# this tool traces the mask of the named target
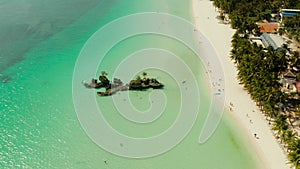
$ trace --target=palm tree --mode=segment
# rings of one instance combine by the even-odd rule
[[[285,144],[288,145],[294,141],[295,139],[296,133],[289,129],[285,131],[284,131],[282,135],[282,139]],[[288,147],[287,148],[288,150]]]
[[[278,32],[281,37],[283,34],[285,34],[285,29],[283,28],[279,28]]]
[[[290,151],[288,155],[291,165],[292,164],[297,168],[295,169],[300,169],[300,139],[295,139],[294,141],[290,142],[288,146],[288,150]]]
[[[288,150],[291,151],[300,151],[300,139],[296,139],[294,138],[288,145]]]
[[[299,149],[297,153],[297,151],[293,151],[288,154],[288,155],[290,162],[289,163],[293,164],[295,167],[295,169],[300,169],[300,154]]]
[[[145,78],[148,74],[147,72],[142,72],[142,76]]]
[[[273,127],[272,129],[275,130],[277,130],[278,133],[276,134],[279,136],[281,136],[285,130],[286,131],[288,128],[288,123],[286,122],[287,118],[287,116],[283,114],[279,114],[281,115],[278,115],[274,122]]]
[[[300,56],[298,51],[295,51],[291,56],[290,54],[289,61],[289,62],[292,67],[295,66],[300,65],[300,61],[299,56]]]
[[[99,77],[100,82],[104,85],[106,85],[110,83],[110,82],[106,76],[108,75],[108,73],[104,71],[102,71],[100,76]]]
[[[141,77],[139,76],[137,76],[135,81],[136,83],[137,84],[141,84]]]
[[[101,74],[103,76],[107,76],[109,74],[105,71],[102,71]]]
[[[275,105],[277,104],[275,102],[271,102],[267,100],[264,100],[262,101],[263,105],[263,110],[267,116],[266,118],[266,120],[268,116],[269,119],[268,120],[269,124],[271,124],[271,120],[273,119],[277,120],[276,119],[278,115],[278,109]],[[266,94],[264,94],[265,96],[266,98]]]

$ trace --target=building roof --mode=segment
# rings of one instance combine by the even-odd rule
[[[296,75],[292,72],[290,71],[292,70],[288,70],[284,72],[283,75],[285,77],[296,78]]]
[[[297,92],[300,92],[300,82],[295,82],[295,86],[297,90]]]
[[[300,13],[300,9],[281,9],[280,12],[296,12]]]
[[[263,46],[263,44],[261,40],[259,39],[253,39],[251,40],[254,44],[255,42],[259,47],[259,45]]]
[[[263,45],[264,43],[265,48],[269,48],[267,47],[271,46],[274,48],[272,49],[279,50],[280,50],[282,45],[286,42],[279,36],[274,34],[263,33],[260,37],[262,41]]]
[[[286,17],[292,17],[297,15],[297,13],[293,12],[282,12],[282,15]]]
[[[278,31],[279,25],[278,23],[257,23],[258,27],[259,26],[261,34],[262,33],[274,33]]]
[[[291,17],[295,16],[300,13],[300,9],[282,9],[278,12],[280,12],[282,16],[287,17]]]
[[[269,35],[278,47],[282,47],[283,44],[287,44],[286,43],[282,37],[277,34],[269,34]]]

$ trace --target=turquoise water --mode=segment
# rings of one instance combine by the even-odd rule
[[[158,47],[169,50],[182,57],[196,75],[201,95],[200,113],[192,130],[182,142],[169,151],[161,155],[144,159],[132,159],[120,157],[103,150],[89,139],[81,127],[75,112],[72,97],[72,80],[74,65],[82,47],[91,35],[108,22],[122,16],[138,12],[167,12],[190,20],[190,4],[182,1],[166,0],[133,1],[110,0],[99,1],[93,0],[85,1],[81,0],[57,1],[26,1],[0,1],[1,14],[0,18],[2,22],[0,30],[0,37],[9,40],[1,42],[1,60],[0,64],[1,78],[0,89],[1,93],[0,108],[0,168],[113,168],[148,169],[159,168],[182,169],[186,168],[223,169],[258,168],[257,158],[236,126],[229,119],[225,117],[212,137],[204,144],[198,144],[197,140],[208,109],[209,97],[204,79],[205,70],[195,55],[179,42],[165,37],[152,35],[138,36],[127,39],[114,46],[104,59],[98,70],[112,72],[123,57],[138,49]],[[158,77],[166,86],[164,90],[169,102],[164,114],[156,121],[148,125],[132,123],[123,119],[112,106],[112,102],[110,97],[103,98],[97,97],[98,105],[104,110],[103,115],[114,128],[124,134],[137,137],[147,137],[160,133],[170,126],[176,117],[176,110],[180,102],[177,83],[167,74],[155,69],[150,69],[146,71],[152,76]],[[142,92],[130,92],[130,97],[137,109],[144,110],[149,108],[148,95],[152,90]],[[12,20],[10,16],[14,16]]]

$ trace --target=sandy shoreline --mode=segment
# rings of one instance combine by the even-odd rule
[[[192,8],[195,25],[212,44],[216,50],[216,52],[222,65],[225,76],[225,81],[226,101],[225,99],[226,109],[231,109],[230,116],[240,125],[251,145],[256,149],[255,151],[264,164],[263,168],[278,169],[290,169],[289,165],[286,164],[288,160],[284,152],[274,137],[270,126],[268,126],[264,116],[259,111],[255,104],[251,99],[249,95],[238,82],[237,77],[237,70],[230,58],[231,38],[235,31],[228,25],[220,24],[216,18],[218,13],[212,5],[212,1],[206,0],[192,0]],[[258,139],[253,136],[257,134]]]

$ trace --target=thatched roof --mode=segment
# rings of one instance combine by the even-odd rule
[[[283,71],[283,76],[286,77],[292,78],[296,78],[296,76],[290,69],[288,70],[284,72]]]

